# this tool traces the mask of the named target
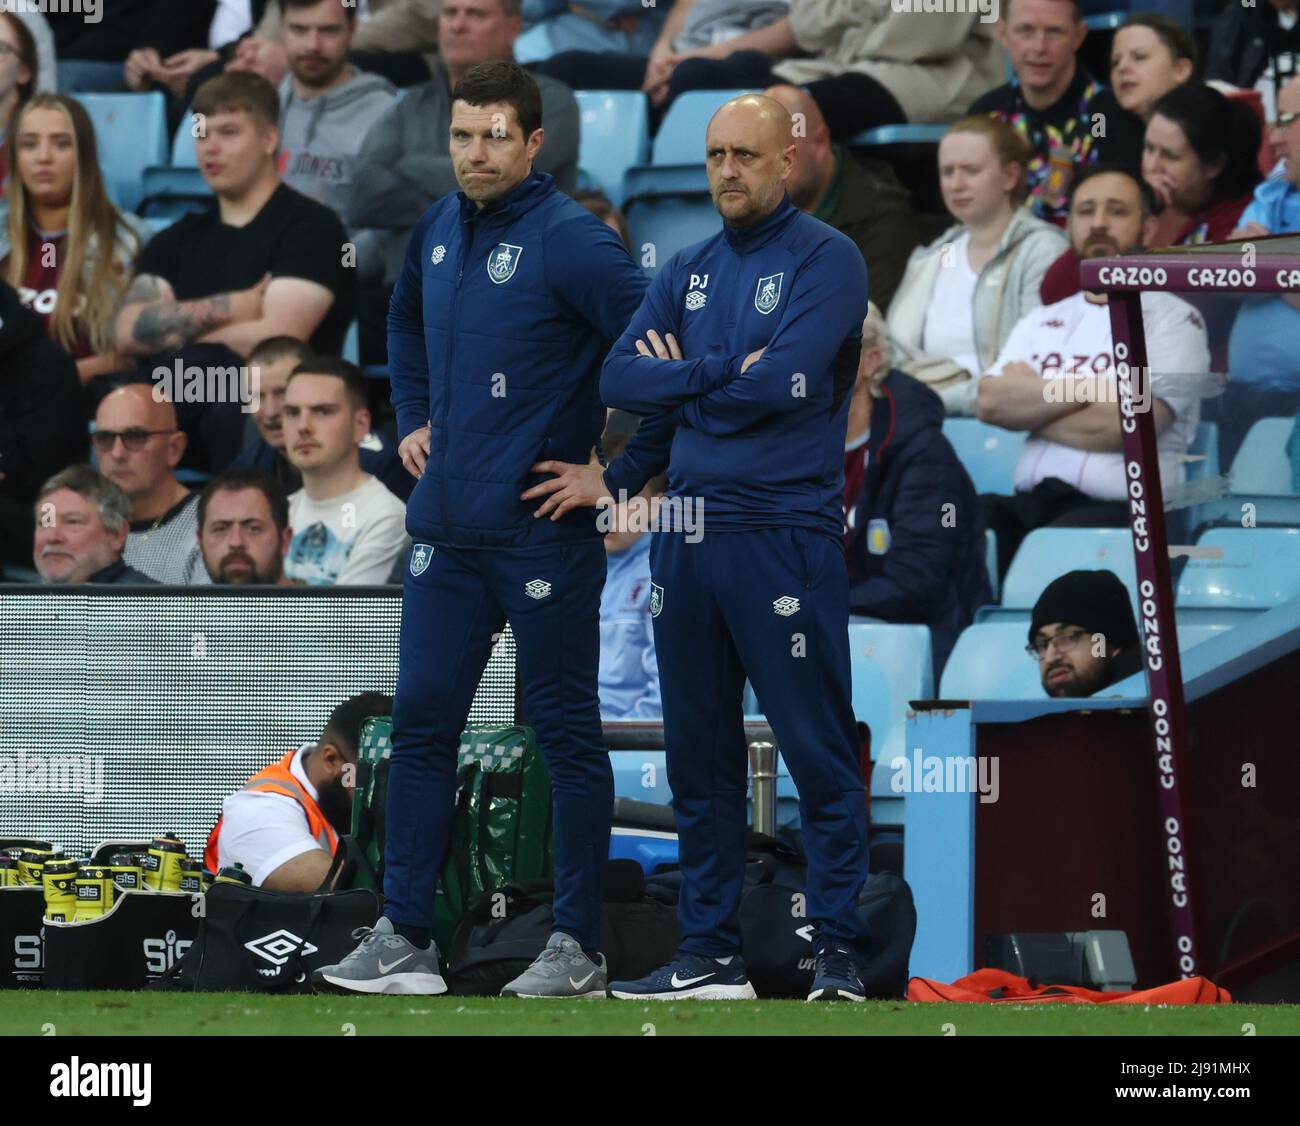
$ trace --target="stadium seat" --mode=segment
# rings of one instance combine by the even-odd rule
[[[1233,461],[1230,472],[1231,492],[1234,496],[1277,495],[1290,495],[1292,491],[1292,469],[1287,453],[1287,443],[1296,420],[1292,418],[1273,417],[1260,419],[1251,427]]]
[[[986,553],[986,566],[992,595],[995,600],[999,599],[999,586],[997,560],[997,543],[996,534],[990,529],[985,529]]]
[[[1003,582],[1000,605],[980,609],[976,621],[985,621],[1011,617],[1026,618],[1044,589],[1050,582],[1069,571],[1105,569],[1118,574],[1133,598],[1136,587],[1136,571],[1130,530],[1126,528],[1040,528],[1026,536],[1013,559]]]
[[[703,164],[707,124],[715,111],[726,101],[742,94],[756,92],[751,90],[732,89],[728,90],[700,90],[684,92],[674,100],[666,113],[653,143],[652,162],[657,165]]]
[[[206,210],[213,202],[213,193],[197,168],[166,166],[156,166],[145,169],[143,176],[143,197],[138,207],[138,214],[149,219],[164,219],[172,221],[186,214]]]
[[[354,320],[348,326],[342,347],[341,358],[355,365],[359,365],[359,323]]]
[[[197,168],[198,164],[192,118],[187,115],[181,122],[177,129],[172,141],[171,152],[171,164],[176,167]]]
[[[659,196],[649,195],[629,202],[626,212],[634,258],[653,274],[678,251],[689,245],[711,237],[721,229],[721,220],[709,196]],[[653,248],[653,259],[647,260],[643,250],[648,245]]]
[[[972,418],[952,417],[943,422],[943,433],[948,439],[971,478],[977,493],[1010,494],[1013,490],[1014,469],[1027,436],[1026,432],[1009,431]]]
[[[942,124],[896,124],[876,127],[860,133],[846,142],[850,147],[870,147],[903,144],[938,144],[949,126]]]
[[[1253,527],[1210,528],[1199,539],[1198,546],[1221,549],[1221,558],[1190,558],[1180,576],[1176,596],[1178,618],[1201,623],[1235,624],[1245,617],[1271,608],[1300,595],[1300,529]]]
[[[939,698],[946,700],[1009,699],[1044,699],[1038,665],[1026,652],[1028,621],[1027,616],[1019,620],[1004,620],[976,623],[963,631],[950,655],[942,676]],[[1177,623],[1179,649],[1181,654],[1226,630],[1231,624],[1184,621],[1180,608]]]
[[[849,626],[850,664],[852,679],[852,697],[855,716],[870,727],[872,734],[872,755],[877,762],[902,752],[904,745],[904,726],[909,701],[929,697],[933,691],[933,667],[930,631],[927,626],[851,622]]]
[[[648,154],[648,119],[645,95],[639,91],[575,91],[581,122],[579,165],[618,207],[623,203],[623,177],[627,168],[646,162]],[[692,159],[701,159],[702,151]]]
[[[1193,440],[1187,451],[1188,456],[1195,459],[1187,462],[1185,468],[1186,481],[1194,481],[1216,476],[1220,473],[1218,457],[1218,428],[1215,423],[1203,421],[1199,424]]]
[[[166,164],[167,160],[166,110],[163,95],[159,92],[114,94],[77,94],[94,124],[101,166],[109,196],[122,209],[134,212],[143,197],[142,184],[145,168]]]

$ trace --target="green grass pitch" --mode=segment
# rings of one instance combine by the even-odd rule
[[[796,1001],[638,1003],[608,1000],[550,1002],[495,998],[417,997],[266,996],[250,994],[154,994],[150,993],[6,991],[0,1000],[0,1035],[41,1036],[53,1025],[53,1035],[520,1035],[676,1036],[685,1035],[1098,1035],[1243,1035],[1250,1024],[1257,1036],[1300,1035],[1300,1005],[1175,1006],[997,1005],[878,1002],[815,1005]]]

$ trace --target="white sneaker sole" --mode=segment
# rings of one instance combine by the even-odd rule
[[[864,1002],[866,998],[846,991],[838,989],[834,991],[837,996],[826,996],[828,990],[816,990],[810,993],[806,1000],[808,1002],[823,1000],[835,1000],[839,999],[857,1002]]]
[[[428,996],[445,994],[449,990],[442,976],[425,973],[409,973],[393,974],[370,980],[347,979],[324,973],[321,978],[335,988],[351,992],[367,994],[416,995]]]
[[[583,1000],[608,997],[605,988],[581,993],[559,994],[503,993],[499,995],[506,998],[535,999],[542,1000]]]
[[[743,985],[728,985],[714,984],[662,993],[646,994],[611,990],[610,995],[615,998],[629,1000],[657,1000],[668,1001],[684,999],[711,1000],[754,1000],[758,998],[751,983],[747,982]]]

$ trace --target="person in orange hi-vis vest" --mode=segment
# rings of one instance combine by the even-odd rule
[[[367,717],[391,715],[393,698],[380,692],[370,692],[354,695],[334,708],[317,743],[306,743],[254,774],[244,786],[226,799],[204,850],[204,866],[212,872],[238,862],[251,875],[253,885],[276,891],[316,891],[325,878],[340,835],[350,830],[353,788],[344,785],[345,768],[356,763],[361,726]]]

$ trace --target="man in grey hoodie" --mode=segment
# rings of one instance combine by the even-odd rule
[[[357,8],[342,5],[336,0],[278,0],[283,11],[282,25],[290,72],[281,85],[280,142],[279,168],[283,182],[332,209],[343,219],[356,249],[356,264],[360,278],[379,275],[382,264],[380,235],[347,222],[347,207],[358,151],[371,128],[397,101],[394,87],[384,78],[356,70],[346,59],[356,28]]]
[[[354,166],[345,221],[352,228],[384,228],[384,284],[391,288],[400,271],[410,233],[431,204],[458,188],[450,155],[451,90],[463,73],[476,63],[513,60],[514,44],[521,27],[520,0],[442,0],[438,26],[439,55],[431,82],[411,87],[406,97],[384,114],[367,135]],[[539,73],[535,78],[542,96],[545,143],[534,163],[534,170],[552,174],[560,190],[570,192],[576,188],[580,113],[570,88]]]

